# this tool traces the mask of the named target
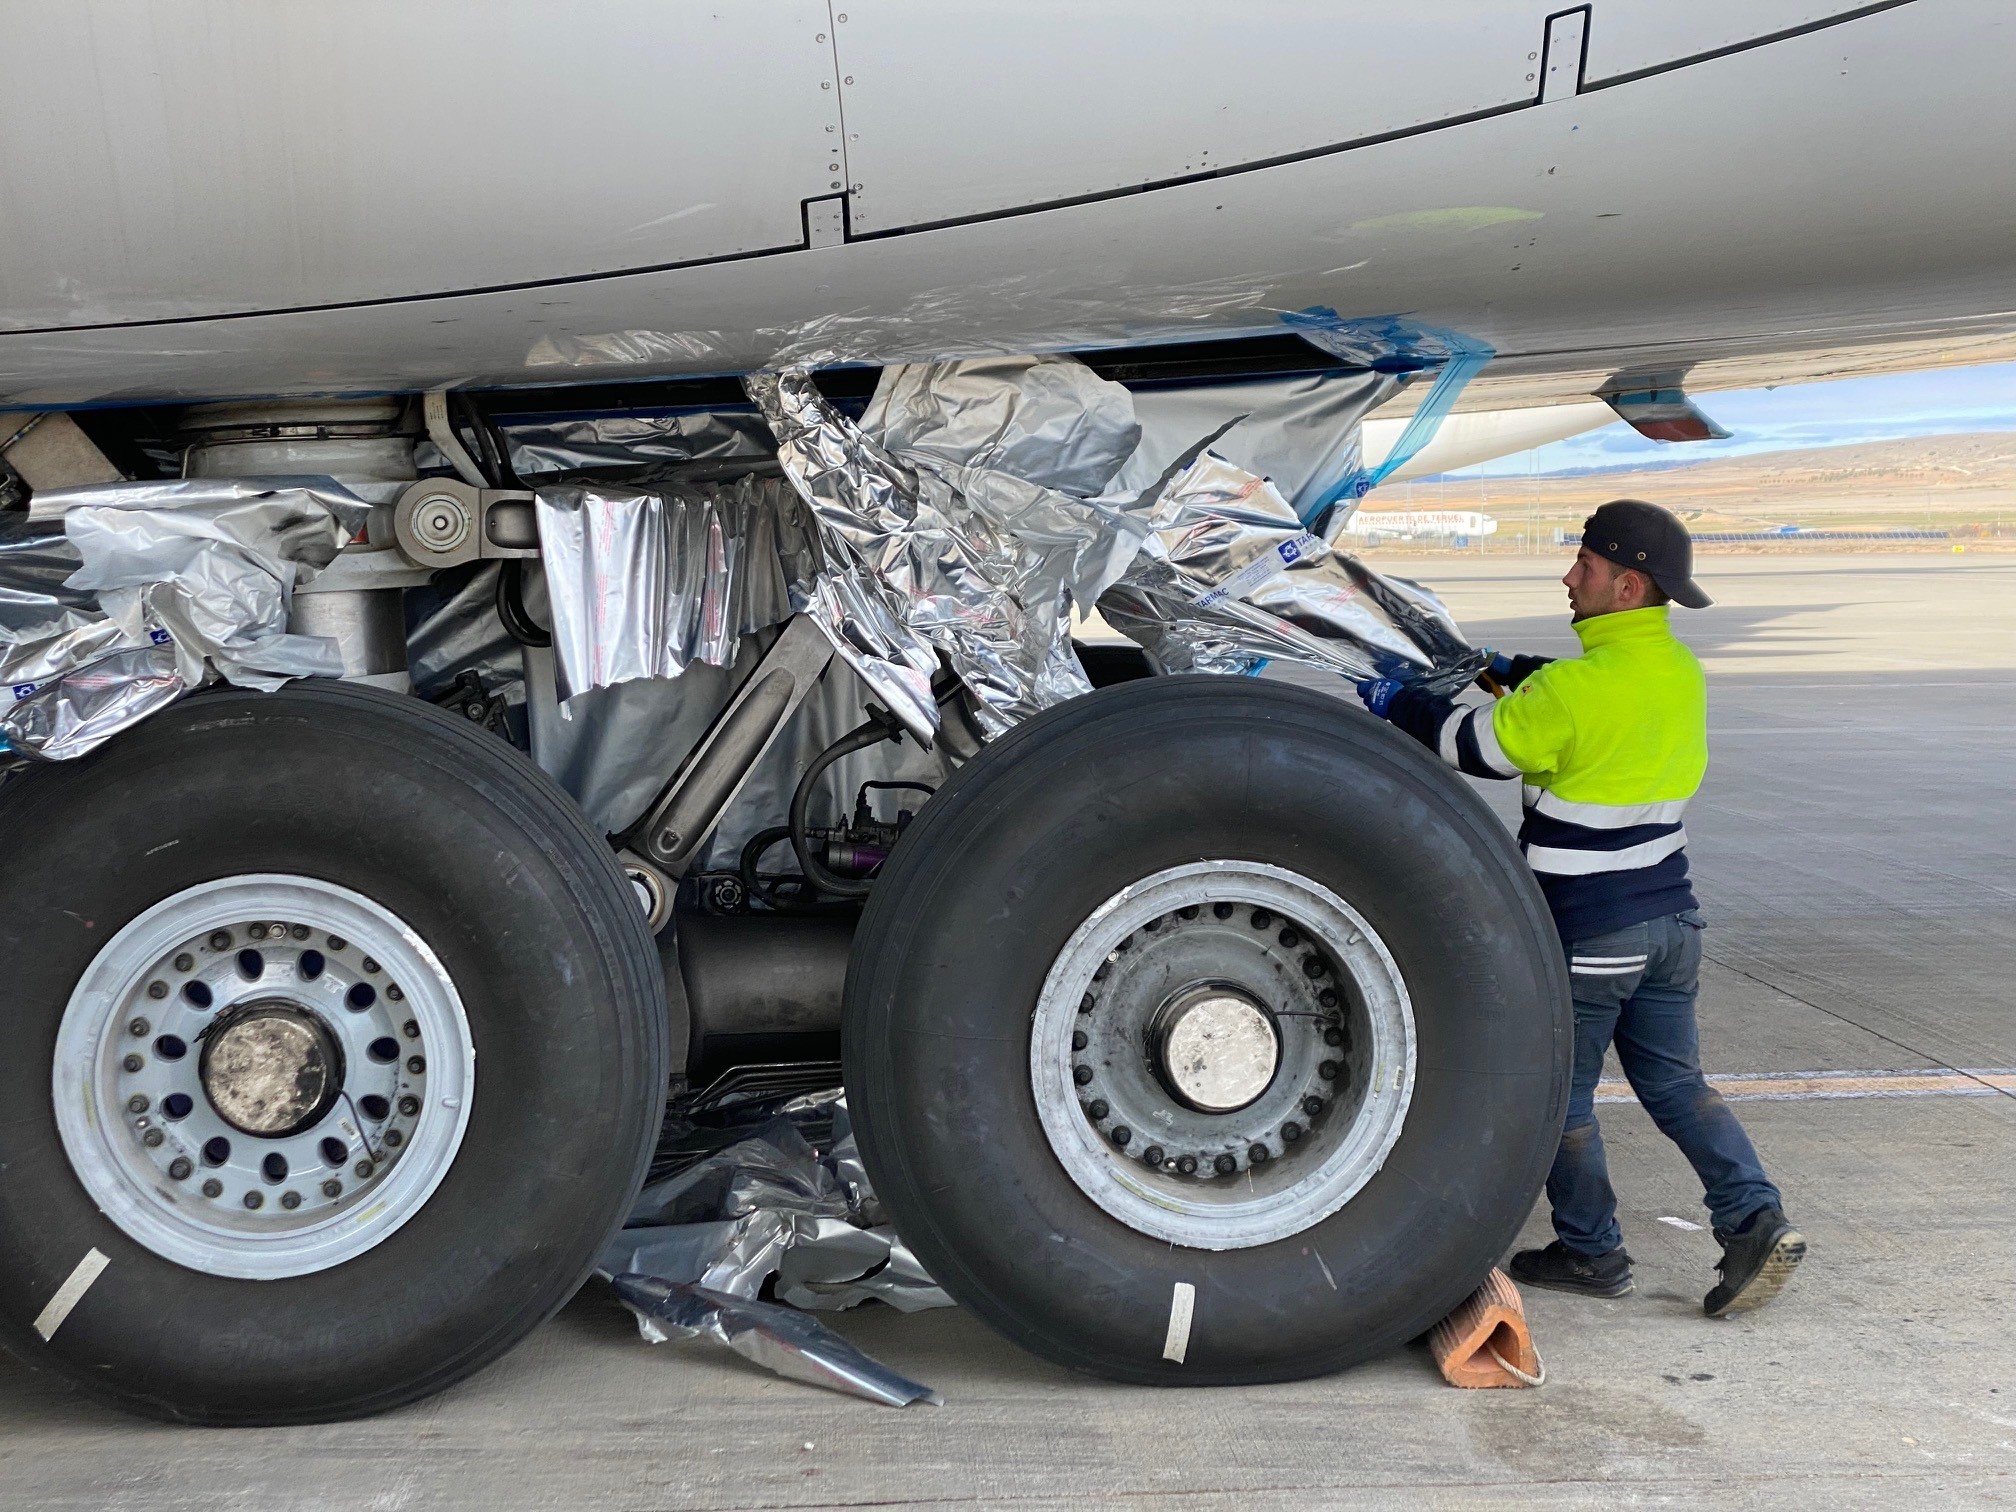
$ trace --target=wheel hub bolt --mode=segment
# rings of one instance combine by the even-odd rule
[[[223,1189],[222,1182],[214,1178],[204,1180],[201,1189],[202,1193],[206,1198],[215,1199],[222,1195]]]
[[[1326,988],[1319,993],[1318,1000],[1321,1005],[1326,1008],[1334,1008],[1338,1006],[1339,1000],[1338,995],[1334,990]]]
[[[137,1017],[129,1022],[128,1028],[130,1033],[135,1037],[145,1037],[150,1031],[152,1026],[150,1021],[144,1017]]]
[[[1332,1027],[1326,1029],[1323,1036],[1325,1044],[1332,1047],[1341,1046],[1344,1037],[1340,1029]]]
[[[268,934],[267,926],[262,923],[253,923],[247,927],[248,937],[255,941],[262,941],[266,939]]]
[[[1326,1081],[1335,1079],[1339,1071],[1338,1063],[1327,1060],[1320,1063],[1318,1070],[1319,1076]]]
[[[1089,1037],[1083,1030],[1074,1032],[1072,1038],[1072,1048],[1074,1052],[1086,1049],[1089,1043]]]
[[[1111,1132],[1110,1137],[1115,1145],[1124,1148],[1131,1140],[1131,1130],[1125,1125],[1116,1126]]]
[[[263,1205],[263,1195],[256,1191],[248,1191],[243,1198],[243,1205],[249,1210],[259,1210]]]
[[[1151,1145],[1143,1151],[1142,1157],[1145,1163],[1152,1167],[1159,1167],[1164,1163],[1165,1153],[1161,1147],[1156,1145]]]
[[[1263,1144],[1254,1144],[1249,1148],[1248,1155],[1251,1162],[1257,1165],[1265,1162],[1271,1155],[1269,1148]]]
[[[1087,1107],[1087,1113],[1095,1121],[1102,1121],[1109,1115],[1110,1109],[1106,1101],[1102,1099],[1094,1099]]]
[[[1279,943],[1286,948],[1294,948],[1300,944],[1301,937],[1298,931],[1291,927],[1285,927],[1279,932],[1278,939]]]
[[[1089,1084],[1093,1079],[1094,1074],[1091,1067],[1084,1065],[1074,1067],[1073,1074],[1074,1083],[1081,1086]]]
[[[211,933],[207,941],[213,950],[221,951],[229,948],[232,942],[232,936],[227,930],[218,930]]]
[[[187,952],[176,954],[173,963],[174,968],[179,972],[186,973],[193,970],[195,965],[194,957]]]
[[[289,932],[292,938],[297,941],[305,941],[309,938],[310,932],[308,926],[300,924],[291,925]]]
[[[1313,979],[1322,977],[1327,971],[1327,963],[1319,956],[1313,954],[1304,958],[1302,968],[1306,976]]]
[[[157,980],[150,983],[147,988],[147,994],[151,999],[159,1000],[166,997],[169,991],[168,985],[163,981]]]
[[[1198,1168],[1197,1156],[1185,1154],[1177,1159],[1177,1168],[1182,1175],[1194,1175]],[[1229,909],[1229,905],[1219,905],[1225,907]]]
[[[340,1181],[332,1179],[322,1183],[321,1190],[324,1196],[331,1199],[339,1197],[343,1191]]]
[[[393,1129],[385,1132],[383,1139],[385,1145],[390,1148],[396,1148],[403,1143],[403,1135],[399,1130]]]
[[[1234,911],[1232,904],[1225,902],[1218,902],[1213,905],[1214,917],[1220,920],[1229,919]]]
[[[408,1019],[402,1026],[402,1032],[408,1039],[417,1039],[420,1035],[420,1027],[416,1021]]]
[[[1235,1172],[1237,1168],[1237,1161],[1231,1154],[1221,1154],[1214,1159],[1214,1170],[1221,1175],[1229,1175]]]
[[[148,1097],[143,1094],[135,1094],[127,1100],[127,1108],[130,1113],[139,1114],[147,1112],[150,1105]]]
[[[1088,1013],[1092,1011],[1096,1002],[1090,993],[1083,995],[1078,1012],[1083,1013]]]
[[[285,1209],[291,1211],[299,1208],[302,1200],[299,1193],[291,1190],[282,1194],[280,1198],[280,1205]]]
[[[354,1168],[355,1174],[360,1178],[367,1178],[372,1175],[374,1167],[370,1160],[366,1159],[357,1162]]]
[[[409,1058],[406,1064],[408,1072],[415,1075],[423,1074],[426,1069],[426,1063],[423,1057],[415,1056]]]
[[[1281,1133],[1285,1143],[1293,1143],[1299,1140],[1303,1131],[1299,1124],[1291,1121],[1282,1126]]]
[[[193,1172],[193,1165],[189,1158],[178,1156],[170,1164],[168,1169],[171,1179],[179,1181],[187,1178]]]
[[[340,951],[347,947],[347,942],[344,938],[337,935],[332,934],[327,937],[328,946],[331,950]]]
[[[1200,910],[1199,906],[1194,904],[1183,906],[1177,910],[1179,917],[1185,920],[1193,920],[1198,917]]]
[[[1309,1095],[1302,1100],[1302,1107],[1305,1114],[1313,1118],[1322,1112],[1324,1105],[1323,1101],[1319,1096]]]
[[[1256,908],[1251,917],[1252,928],[1264,930],[1273,923],[1273,915],[1263,908]]]
[[[129,1073],[136,1073],[142,1070],[145,1065],[144,1058],[138,1054],[128,1054],[122,1061],[123,1069]]]
[[[374,959],[367,956],[361,961],[362,968],[366,974],[377,974],[380,969],[379,963]]]
[[[406,1094],[399,1099],[398,1106],[401,1114],[410,1117],[416,1115],[419,1111],[420,1104],[418,1098]]]
[[[165,1134],[160,1128],[148,1128],[142,1136],[142,1143],[149,1148],[157,1148],[165,1142]]]
[[[389,1000],[397,1002],[404,1000],[403,990],[396,984],[387,984],[386,993]],[[415,1031],[417,1034],[417,1025]]]

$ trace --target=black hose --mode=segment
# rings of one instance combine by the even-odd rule
[[[795,789],[789,812],[789,827],[792,844],[807,882],[819,892],[842,898],[866,898],[872,890],[871,879],[845,879],[830,872],[813,857],[807,834],[807,808],[818,780],[828,767],[849,754],[897,737],[899,733],[882,717],[875,717],[845,735],[814,758]]]
[[[496,586],[496,611],[507,633],[521,645],[535,649],[551,647],[553,643],[551,633],[532,619],[524,603],[522,570],[523,558],[505,558],[500,563]]]
[[[794,883],[805,890],[806,897],[785,897],[771,888],[760,872],[761,859],[772,847],[791,838],[788,826],[777,826],[757,832],[742,848],[738,868],[746,893],[776,912],[797,914],[825,912],[835,905],[821,903],[802,877],[782,877],[777,880]]]

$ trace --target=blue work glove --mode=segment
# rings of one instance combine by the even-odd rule
[[[1373,678],[1357,681],[1354,688],[1367,709],[1374,715],[1383,719],[1387,717],[1394,697],[1406,686],[1401,680],[1389,678]]]
[[[1507,689],[1516,688],[1541,667],[1552,661],[1550,657],[1526,655],[1510,656],[1494,651],[1486,673]]]

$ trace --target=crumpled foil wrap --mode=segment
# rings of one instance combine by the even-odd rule
[[[834,1312],[874,1298],[907,1312],[952,1305],[889,1225],[862,1166],[840,1088],[758,1097],[717,1107],[703,1100],[677,1100],[669,1111],[650,1178],[634,1202],[627,1226],[609,1241],[597,1262],[598,1273],[614,1277],[649,1277],[662,1284],[699,1290],[706,1298],[753,1303],[774,1279],[774,1296],[794,1309]],[[790,1334],[794,1348],[814,1347],[822,1337],[851,1350],[838,1337],[809,1325]]]
[[[734,663],[742,636],[779,623],[814,604],[822,568],[813,519],[793,491],[778,480],[744,477],[727,486],[675,484],[646,489],[600,484],[567,484],[544,487],[536,493],[542,563],[552,618],[560,697],[638,679],[677,677],[696,663],[720,668]]]
[[[817,516],[827,562],[813,610],[839,650],[913,733],[928,741],[938,722],[930,684],[940,653],[974,698],[976,718],[989,736],[1090,688],[1069,648],[1069,608],[1088,607],[1134,556],[1146,525],[1121,505],[1075,497],[1043,480],[1086,484],[1103,471],[1109,479],[1139,436],[1125,391],[1082,369],[1060,382],[1048,377],[1065,359],[988,359],[887,370],[869,412],[899,443],[885,446],[841,415],[799,370],[750,375],[744,383],[776,433],[783,470]],[[1012,462],[1040,476],[1031,479],[989,464]]]
[[[920,1401],[943,1406],[942,1395],[871,1358],[822,1323],[789,1307],[743,1298],[649,1275],[618,1273],[610,1279],[617,1296],[637,1316],[641,1335],[653,1344],[671,1339],[706,1339],[721,1345],[785,1377],[901,1408]]]
[[[22,538],[0,552],[0,570],[10,585],[0,596],[0,673],[14,701],[0,713],[0,738],[20,754],[56,761],[80,756],[215,674],[240,685],[272,690],[294,677],[342,674],[340,655],[331,641],[286,632],[291,591],[306,573],[327,565],[368,520],[369,505],[324,477],[130,482],[47,491],[36,502],[63,511],[62,548],[51,538]],[[66,547],[76,565],[59,586],[49,580]]]
[[[764,419],[753,410],[692,410],[500,422],[512,472],[526,479],[562,474],[624,471],[646,467],[678,467],[704,463],[763,463],[773,457],[774,443]]]
[[[1206,449],[1179,463],[1153,501],[1149,537],[1128,573],[1098,601],[1105,622],[1138,642],[1166,672],[1254,673],[1273,658],[1328,668],[1348,678],[1387,676],[1413,680],[1438,692],[1453,693],[1470,683],[1490,658],[1467,644],[1438,598],[1418,585],[1374,573],[1359,560],[1305,529],[1296,511],[1267,480],[1242,470]]]

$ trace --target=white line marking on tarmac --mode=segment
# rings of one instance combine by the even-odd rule
[[[1809,1100],[1921,1097],[1983,1097],[2016,1093],[2016,1068],[1959,1069],[1929,1068],[1910,1071],[1860,1070],[1711,1075],[1706,1079],[1728,1101]],[[1594,1099],[1598,1103],[1629,1103],[1638,1101],[1626,1081],[1599,1081]]]
[[[46,1344],[109,1264],[109,1258],[94,1247],[88,1250],[36,1319],[33,1326]]]
[[[1173,1285],[1170,1312],[1162,1357],[1178,1364],[1184,1363],[1193,1320],[1195,1289],[1191,1283],[1178,1282]]]

